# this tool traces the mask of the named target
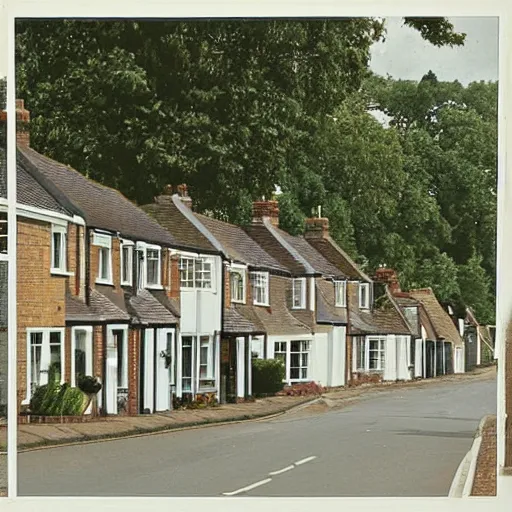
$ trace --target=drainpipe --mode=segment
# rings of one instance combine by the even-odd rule
[[[157,365],[158,361],[157,356],[158,358],[157,349],[157,328],[153,328],[153,349],[154,353],[153,364],[153,413],[157,412],[156,411],[157,401]]]
[[[91,279],[90,272],[91,266],[90,259],[91,261],[90,246],[91,246],[90,241],[91,231],[88,227],[84,231],[84,236],[85,258],[85,302],[88,307],[90,304],[90,285]]]
[[[218,345],[219,356],[217,359],[219,366],[218,372],[219,378],[219,382],[217,382],[217,390],[218,388],[217,398],[219,402],[223,402],[227,400],[227,396],[222,397],[221,388],[221,383],[223,378],[222,373],[222,345],[224,334],[223,330],[225,313],[224,312],[225,305],[226,275],[226,268],[228,261],[221,256],[221,317],[221,321],[219,333],[219,347]],[[228,383],[226,378],[226,392]]]

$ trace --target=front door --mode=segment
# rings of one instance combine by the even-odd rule
[[[105,385],[106,387],[106,410],[107,414],[118,414],[119,411],[126,408],[126,400],[128,389],[128,331],[126,326],[107,326],[107,344]]]
[[[154,329],[149,328],[144,330],[143,341],[143,346],[142,363],[141,368],[142,372],[141,379],[143,384],[142,403],[142,413],[154,413],[154,386],[155,364],[155,348]]]
[[[175,357],[174,338],[174,329],[159,329],[157,332],[157,345],[156,356],[157,360],[156,369],[156,411],[166,411],[171,409],[171,386],[174,382],[174,363]]]
[[[71,361],[72,367],[71,386],[78,386],[79,378],[81,376],[92,376],[93,372],[92,338],[92,327],[88,326],[84,327],[72,327],[72,357]],[[90,414],[92,407],[91,403],[86,411],[86,414]]]

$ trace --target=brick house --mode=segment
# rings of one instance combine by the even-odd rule
[[[104,385],[97,401],[101,412],[107,414],[151,412],[170,409],[173,372],[166,354],[173,352],[179,315],[179,286],[177,262],[171,259],[169,249],[174,242],[172,236],[157,223],[117,191],[94,182],[73,169],[47,158],[30,148],[28,134],[18,141],[18,192],[20,201],[18,228],[18,388],[20,404],[28,405],[34,388],[46,382],[50,363],[58,364],[61,381],[76,385],[78,374],[95,375]]]
[[[457,327],[447,311],[440,304],[431,288],[402,291],[396,273],[393,269],[383,268],[377,271],[378,279],[387,284],[392,293],[394,298],[399,304],[411,324],[415,324],[414,328],[416,340],[415,349],[415,376],[427,378],[453,373],[465,373],[465,344]]]
[[[370,380],[408,380],[412,378],[412,333],[406,319],[399,308],[387,286],[381,286],[365,274],[348,255],[331,237],[329,231],[329,222],[327,218],[311,218],[306,220],[305,231],[305,240],[346,276],[347,299],[347,347],[346,351],[347,369],[346,382],[354,384]]]
[[[266,356],[270,358],[281,357],[287,362],[287,382],[314,381],[324,386],[343,386],[346,382],[346,346],[347,306],[347,276],[324,257],[301,236],[292,236],[279,228],[279,211],[277,201],[258,201],[253,203],[253,220],[251,225],[245,228],[250,237],[290,272],[292,279],[286,292],[288,309],[293,317],[307,327],[309,331],[300,336],[267,336]]]

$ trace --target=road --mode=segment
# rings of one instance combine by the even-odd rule
[[[289,414],[270,420],[192,430],[92,444],[53,448],[19,454],[19,496],[234,496],[304,497],[327,496],[383,497],[388,496],[447,496],[456,469],[469,448],[481,417],[496,412],[496,381],[492,379],[444,383],[390,390],[340,408],[332,408],[325,412],[309,410]]]

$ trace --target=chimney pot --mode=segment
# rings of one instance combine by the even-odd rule
[[[385,267],[381,267],[376,270],[375,281],[386,284],[393,295],[397,293],[401,292],[401,290],[397,274],[394,269]]]
[[[188,192],[188,188],[186,184],[181,184],[176,187],[177,193],[181,200],[183,204],[187,206],[188,208],[192,209],[192,199],[189,197]]]

